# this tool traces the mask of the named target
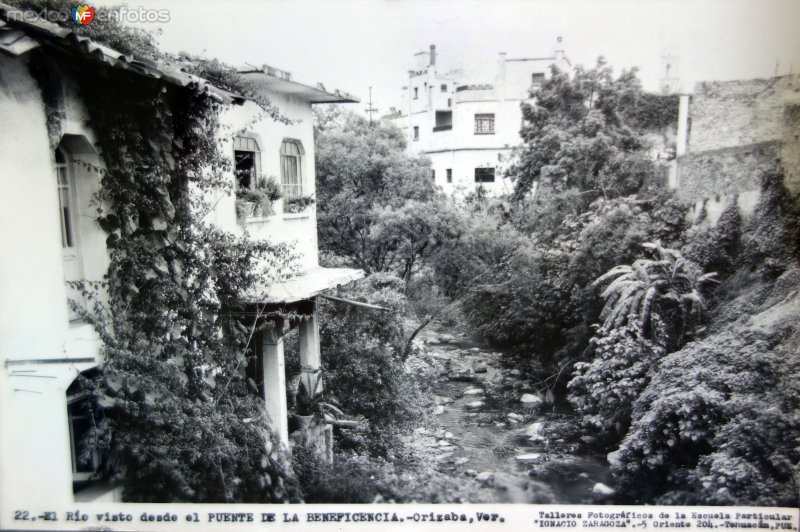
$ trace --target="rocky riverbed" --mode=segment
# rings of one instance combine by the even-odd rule
[[[567,409],[554,406],[529,386],[520,369],[502,367],[501,354],[463,335],[451,335],[439,327],[422,332],[416,340],[415,351],[407,362],[407,369],[433,382],[435,427],[419,427],[416,432],[416,442],[435,463],[438,470],[450,476],[474,483],[480,491],[479,498],[486,501],[520,503],[601,503],[609,501],[613,494],[610,484],[608,467],[604,456],[588,455],[581,450],[586,446],[575,429],[576,420]]]

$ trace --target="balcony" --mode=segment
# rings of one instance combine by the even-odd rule
[[[432,128],[433,133],[444,131],[451,131],[452,129],[452,124],[448,125],[446,125],[436,126]]]

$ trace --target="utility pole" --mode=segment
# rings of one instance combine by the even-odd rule
[[[373,107],[372,96],[372,86],[370,86],[369,89],[369,106],[364,110],[368,113],[369,117],[369,122],[371,126],[372,124],[372,114],[377,112],[378,110],[377,108]]]

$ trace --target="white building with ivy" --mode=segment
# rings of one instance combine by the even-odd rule
[[[85,448],[84,436],[94,423],[79,406],[90,398],[78,379],[103,370],[103,343],[94,328],[68,305],[68,300],[83,302],[71,282],[101,282],[109,269],[109,234],[98,222],[96,197],[105,163],[89,118],[93,102],[85,100],[79,89],[78,76],[101,76],[111,70],[135,80],[162,84],[164,93],[206,94],[223,106],[221,147],[233,166],[223,176],[230,186],[210,199],[214,207],[203,221],[234,234],[292,246],[296,259],[293,276],[266,285],[247,296],[252,314],[292,315],[295,319],[276,318],[256,331],[248,369],[276,435],[285,444],[290,443],[283,338],[290,329],[299,329],[299,357],[304,378],[313,379],[320,370],[320,352],[316,298],[325,291],[364,276],[360,270],[321,268],[318,263],[312,104],[358,102],[352,95],[296,81],[290,73],[270,67],[242,71],[240,75],[268,97],[286,121],[253,120],[260,110],[254,103],[180,70],[135,59],[48,22],[21,16],[8,6],[0,6],[0,176],[5,191],[0,216],[0,240],[6,250],[0,259],[0,495],[5,525],[12,509],[41,508],[65,509],[79,501],[118,500],[119,491],[102,480],[97,450]],[[245,204],[247,190],[275,188],[259,210]],[[330,441],[330,426],[320,425],[315,436]]]

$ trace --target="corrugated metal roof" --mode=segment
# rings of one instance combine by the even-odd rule
[[[177,68],[159,66],[154,62],[132,57],[85,37],[79,36],[73,31],[37,17],[6,4],[0,2],[0,51],[15,56],[21,56],[45,43],[70,51],[79,53],[100,63],[154,79],[160,79],[168,83],[206,94],[220,102],[229,103],[243,103],[246,98],[215,86],[203,78],[184,72]]]

